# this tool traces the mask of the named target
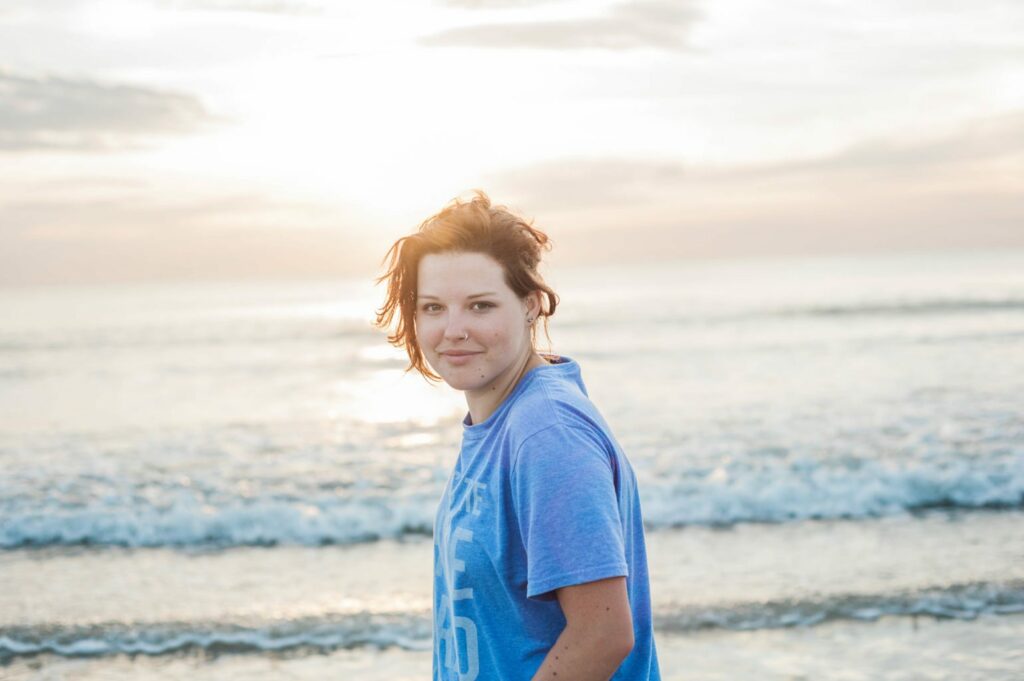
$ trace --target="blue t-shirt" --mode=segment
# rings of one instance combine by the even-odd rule
[[[565,356],[550,356],[549,363],[526,372],[512,392],[485,421],[473,425],[466,413],[461,450],[440,502],[434,524],[433,681],[530,680],[567,624],[554,589],[617,576],[626,576],[634,629],[634,647],[611,679],[637,681],[661,680],[655,647],[642,516],[634,471],[601,415],[589,399],[577,361]]]

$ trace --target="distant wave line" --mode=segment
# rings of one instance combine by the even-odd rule
[[[428,612],[402,612],[382,613],[358,612],[307,617],[281,621],[101,623],[86,625],[51,624],[0,628],[0,665],[16,659],[51,654],[67,658],[99,657],[123,654],[161,656],[200,650],[212,657],[222,654],[270,654],[285,651],[321,654],[341,649],[398,647],[421,652],[430,649],[431,624]],[[654,612],[655,630],[682,634],[711,629],[738,631],[812,626],[835,620],[873,621],[886,616],[971,620],[983,614],[1001,615],[1024,612],[1024,579],[999,583],[974,582],[877,594],[842,594],[758,602],[660,608]]]

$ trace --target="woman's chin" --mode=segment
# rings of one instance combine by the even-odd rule
[[[459,375],[458,373],[450,372],[445,372],[440,375],[451,388],[462,391],[468,390],[474,387],[472,380],[468,377]]]
[[[439,373],[447,384],[452,388],[456,390],[465,391],[478,389],[483,382],[479,374],[457,370],[447,369]]]

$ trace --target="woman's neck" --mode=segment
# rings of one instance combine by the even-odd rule
[[[466,398],[472,424],[479,424],[486,420],[504,401],[512,392],[525,375],[534,368],[550,363],[535,352],[531,350],[524,363],[516,370],[511,371],[507,380],[501,381],[500,379],[481,395],[466,391]]]

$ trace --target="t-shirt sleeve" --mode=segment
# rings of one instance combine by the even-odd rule
[[[527,597],[547,601],[556,599],[553,589],[618,576],[629,576],[614,480],[613,460],[598,434],[581,427],[555,424],[530,435],[520,446],[513,464],[511,479],[513,502],[527,557]]]

